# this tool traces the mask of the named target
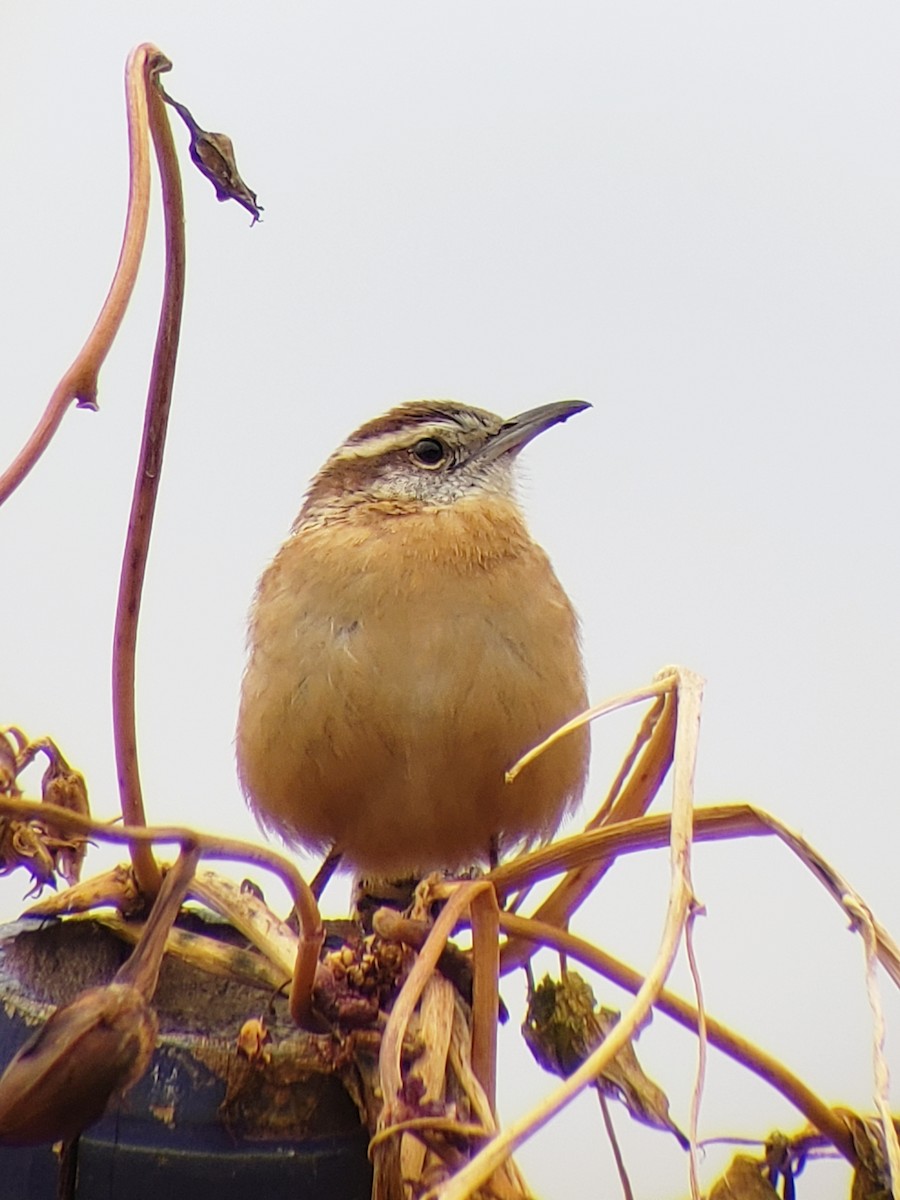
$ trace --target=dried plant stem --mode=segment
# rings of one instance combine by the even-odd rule
[[[659,696],[651,708],[644,716],[630,748],[626,754],[603,802],[598,810],[585,826],[586,830],[598,828],[605,824],[610,817],[628,779],[634,770],[640,754],[653,739],[662,715],[668,703],[671,712],[675,712],[671,691]],[[672,726],[674,740],[674,720]],[[669,760],[671,752],[665,756]]]
[[[598,832],[594,824],[602,818],[604,831],[642,815],[652,802],[670,768],[674,751],[677,701],[671,689],[662,697],[663,705],[661,715],[654,708],[642,724],[642,734],[650,720],[654,724],[652,738],[644,747],[620,791],[612,791],[599,812],[588,826],[592,836]],[[573,868],[541,905],[535,915],[550,924],[563,925],[593,889],[614,862],[615,854],[584,857],[580,864],[572,863]],[[526,884],[527,878],[520,881],[516,868],[531,861],[531,856],[525,855],[491,873],[501,897]],[[504,971],[522,965],[529,952],[528,947],[511,940],[503,949]],[[626,759],[634,759],[633,750]],[[562,845],[565,838],[554,845]]]
[[[284,971],[287,980],[292,976],[297,954],[298,938],[291,928],[272,914],[265,904],[251,892],[242,891],[234,881],[209,871],[201,871],[196,874],[191,884],[190,895],[221,915],[253,945]]]
[[[138,763],[135,711],[135,655],[142,589],[161,469],[173,384],[184,295],[185,251],[183,195],[176,153],[165,105],[153,81],[159,69],[167,69],[170,64],[149,61],[145,74],[148,114],[162,185],[166,254],[163,297],[149,385],[144,427],[121,572],[113,642],[113,725],[121,807],[126,825],[146,824]],[[160,887],[160,874],[150,844],[137,843],[129,845],[138,886],[144,894],[152,898]]]
[[[370,1153],[391,1139],[409,1132],[444,1133],[469,1140],[484,1139],[488,1134],[484,1127],[478,1124],[461,1122],[451,1118],[435,1116],[425,1116],[405,1119],[376,1132],[371,1139],[369,1145]]]
[[[149,1002],[154,994],[169,932],[177,917],[186,891],[192,879],[200,857],[200,850],[195,844],[185,843],[176,862],[167,873],[134,951],[115,976],[115,982],[136,987]]]
[[[702,679],[679,668],[676,673],[678,694],[678,722],[674,763],[674,790],[670,848],[671,880],[669,902],[659,951],[655,962],[638,990],[631,1008],[625,1012],[612,1031],[575,1072],[570,1076],[537,1108],[493,1138],[474,1158],[445,1184],[425,1194],[428,1200],[465,1200],[487,1181],[517,1147],[544,1125],[582,1090],[594,1082],[600,1072],[632,1037],[643,1021],[662,987],[674,960],[693,898],[689,875],[693,778],[702,694]]]
[[[186,827],[172,826],[116,826],[96,821],[55,805],[2,796],[0,800],[0,812],[46,823],[61,831],[88,834],[99,840],[120,844],[140,843],[150,845],[157,843],[196,844],[204,859],[221,859],[251,863],[264,867],[282,879],[290,894],[298,915],[301,933],[298,962],[302,959],[302,970],[295,969],[291,1000],[291,1011],[301,1013],[309,1011],[318,955],[324,940],[324,930],[316,901],[308,885],[292,862],[269,848],[233,839],[212,836]]]
[[[416,1062],[415,1073],[422,1087],[420,1103],[424,1106],[433,1105],[439,1106],[444,1100],[448,1056],[454,1016],[455,996],[453,985],[436,972],[427,982],[421,1001],[419,1026],[423,1049]],[[400,1173],[403,1180],[418,1180],[422,1178],[427,1152],[424,1140],[410,1136],[403,1136],[400,1145]]]
[[[614,1160],[621,1184],[624,1200],[634,1200],[634,1196],[627,1170],[612,1120],[608,1102],[606,1096],[598,1090],[598,1097],[604,1124],[610,1143]]]
[[[233,982],[237,981],[273,993],[281,990],[290,982],[291,968],[284,970],[277,965],[267,946],[262,953],[239,948],[204,935],[172,927],[166,941],[166,954],[205,973]],[[133,944],[137,943],[143,928],[143,923],[132,919],[126,920],[120,916],[101,912],[81,913],[69,919],[76,922],[90,922],[108,929],[120,940]]]
[[[700,1200],[700,1191],[698,1161],[698,1130],[700,1109],[706,1073],[708,1040],[706,1014],[701,979],[695,952],[693,932],[696,919],[704,910],[698,905],[693,905],[685,927],[685,948],[696,999],[698,1044],[698,1060],[694,1086],[692,1090],[688,1136],[689,1140],[689,1169],[692,1200]]]
[[[672,676],[667,676],[641,688],[617,695],[579,714],[551,733],[548,737],[521,756],[506,773],[506,783],[512,783],[521,772],[532,762],[558,741],[599,717],[640,702],[657,697],[673,690]]]
[[[496,1063],[499,996],[498,990],[499,968],[499,911],[495,890],[488,887],[477,894],[471,904],[472,935],[473,1001],[472,1063],[474,1072],[484,1091],[493,1113],[496,1101]]]
[[[820,1130],[851,1163],[857,1159],[848,1127],[839,1114],[829,1107],[779,1061],[711,1016],[706,1015],[706,1028],[709,1043],[766,1081],[794,1105],[810,1123]],[[565,930],[550,926],[545,923],[501,912],[500,923],[502,929],[535,945],[552,947],[587,966],[627,990],[636,993],[643,983],[643,975],[590,943]],[[691,1031],[698,1032],[700,1016],[695,1007],[673,993],[662,989],[654,1001],[654,1007]]]
[[[622,822],[558,841],[547,847],[524,855],[495,869],[490,875],[502,897],[512,891],[539,880],[585,864],[600,856],[605,860],[647,849],[664,847],[669,841],[670,818],[667,813]],[[749,804],[726,804],[694,809],[693,841],[706,841],[748,837],[777,836],[795,853],[835,900],[853,917],[845,899],[858,893],[806,841],[768,813]],[[896,985],[900,988],[900,950],[883,925],[872,917],[878,959]],[[531,953],[513,937],[501,951],[501,973],[507,973],[521,965]],[[535,918],[551,926],[563,924],[570,914],[564,913],[561,921],[545,919],[548,906],[544,903],[534,914]]]
[[[72,400],[82,407],[97,409],[98,373],[118,331],[133,290],[144,244],[149,207],[150,180],[147,117],[146,72],[165,58],[155,47],[144,43],[129,55],[125,73],[127,122],[129,145],[129,196],[124,234],[117,267],[104,304],[92,330],[72,364],[58,383],[36,428],[9,468],[0,477],[0,505],[18,487],[45,451]]]
[[[900,1200],[900,1146],[890,1106],[890,1077],[884,1053],[885,1033],[884,1015],[877,980],[877,944],[873,918],[867,907],[854,897],[845,897],[844,904],[855,916],[855,921],[863,940],[866,964],[866,987],[873,1024],[873,1060],[876,1106],[882,1123],[891,1198]]]
[[[381,1118],[383,1127],[392,1124],[397,1099],[402,1090],[401,1054],[404,1035],[427,982],[436,968],[440,956],[457,923],[479,893],[492,888],[486,881],[464,882],[456,886],[438,917],[392,1009],[383,1037],[379,1059],[380,1081],[384,1105]]]

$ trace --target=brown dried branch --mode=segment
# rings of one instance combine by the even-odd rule
[[[324,939],[324,932],[317,904],[308,885],[292,862],[271,849],[234,839],[216,837],[185,827],[172,826],[146,827],[113,826],[92,820],[52,805],[41,806],[34,802],[10,796],[0,796],[0,813],[29,817],[42,814],[65,830],[90,834],[100,840],[121,844],[140,843],[157,843],[196,844],[206,859],[226,859],[260,865],[278,875],[289,890],[297,912],[301,931],[299,962],[301,967],[295,970],[290,1010],[302,1014],[309,1013],[319,953]],[[43,904],[30,911],[38,915],[46,915],[47,905]]]
[[[122,814],[126,825],[146,825],[138,761],[135,707],[135,663],[137,632],[144,576],[161,469],[173,386],[184,294],[185,250],[183,197],[176,152],[164,105],[153,81],[159,72],[172,68],[169,60],[149,59],[145,77],[149,125],[154,144],[162,185],[166,251],[163,297],[149,384],[144,426],[121,571],[113,640],[113,728]],[[160,873],[149,844],[128,844],[141,893],[153,898],[160,887]]]
[[[0,505],[17,488],[39,459],[54,435],[69,405],[75,400],[80,407],[96,410],[99,371],[117,334],[133,290],[144,244],[149,206],[150,180],[147,116],[146,71],[167,62],[157,47],[143,43],[129,55],[125,73],[129,155],[129,195],[124,234],[117,267],[108,294],[95,324],[83,347],[56,387],[36,428],[9,468],[0,477]]]
[[[605,829],[642,815],[650,807],[670,768],[674,751],[676,727],[676,699],[669,680],[668,690],[645,718],[638,736],[612,789],[598,812],[586,827],[586,831],[596,831],[601,825]],[[614,855],[606,858],[598,856],[587,856],[573,868],[541,905],[535,914],[537,918],[553,925],[563,925],[595,887],[614,861]],[[501,898],[529,882],[528,865],[531,860],[530,855],[523,855],[491,872]],[[504,972],[522,965],[529,953],[528,947],[512,940],[504,946],[501,959]],[[567,839],[561,839],[555,846],[561,845]],[[642,748],[635,762],[637,748]],[[626,766],[631,768],[626,780]]]
[[[480,891],[471,903],[473,987],[472,1015],[473,1019],[472,1046],[473,1069],[494,1111],[496,1100],[496,1066],[499,1001],[498,985],[499,973],[499,910],[495,891],[491,888]]]

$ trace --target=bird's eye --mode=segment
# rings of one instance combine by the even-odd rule
[[[422,438],[411,447],[411,454],[417,464],[430,468],[437,468],[445,462],[447,457],[447,446],[437,438]]]

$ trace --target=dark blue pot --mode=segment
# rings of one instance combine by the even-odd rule
[[[167,959],[154,1002],[160,1018],[160,1039],[151,1065],[144,1077],[80,1138],[74,1196],[79,1200],[244,1200],[257,1194],[267,1200],[369,1200],[372,1181],[367,1155],[368,1138],[353,1101],[333,1068],[330,1039],[298,1033],[287,1019],[284,1000],[278,999],[271,1014],[267,992],[212,977]],[[57,1004],[67,1003],[82,989],[109,981],[129,951],[116,938],[98,926],[81,922],[21,923],[0,928],[0,1069]],[[0,1149],[0,1195],[5,1200],[56,1200],[58,1157],[51,1146]],[[246,1018],[264,1015],[272,1033],[271,1059],[250,1062],[236,1051],[237,1034]]]

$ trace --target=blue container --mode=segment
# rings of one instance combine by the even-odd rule
[[[369,1200],[373,1178],[367,1158],[368,1135],[343,1080],[356,1092],[352,1061],[335,1073],[332,1037],[300,1033],[289,1023],[283,998],[276,1000],[271,1013],[268,993],[220,979],[166,959],[154,1003],[160,1019],[160,1038],[150,1067],[142,1079],[80,1138],[74,1197],[83,1200],[247,1200],[256,1194],[269,1200]],[[52,922],[38,926],[25,921],[0,928],[0,1069],[56,1005],[66,1003],[85,988],[110,981],[129,950],[103,927],[85,922]],[[0,1195],[5,1200],[56,1200],[58,1158],[52,1146],[0,1148]],[[237,1051],[237,1035],[245,1019],[264,1016],[272,1034],[269,1057],[250,1061]],[[227,926],[204,924],[204,931],[239,940]]]

